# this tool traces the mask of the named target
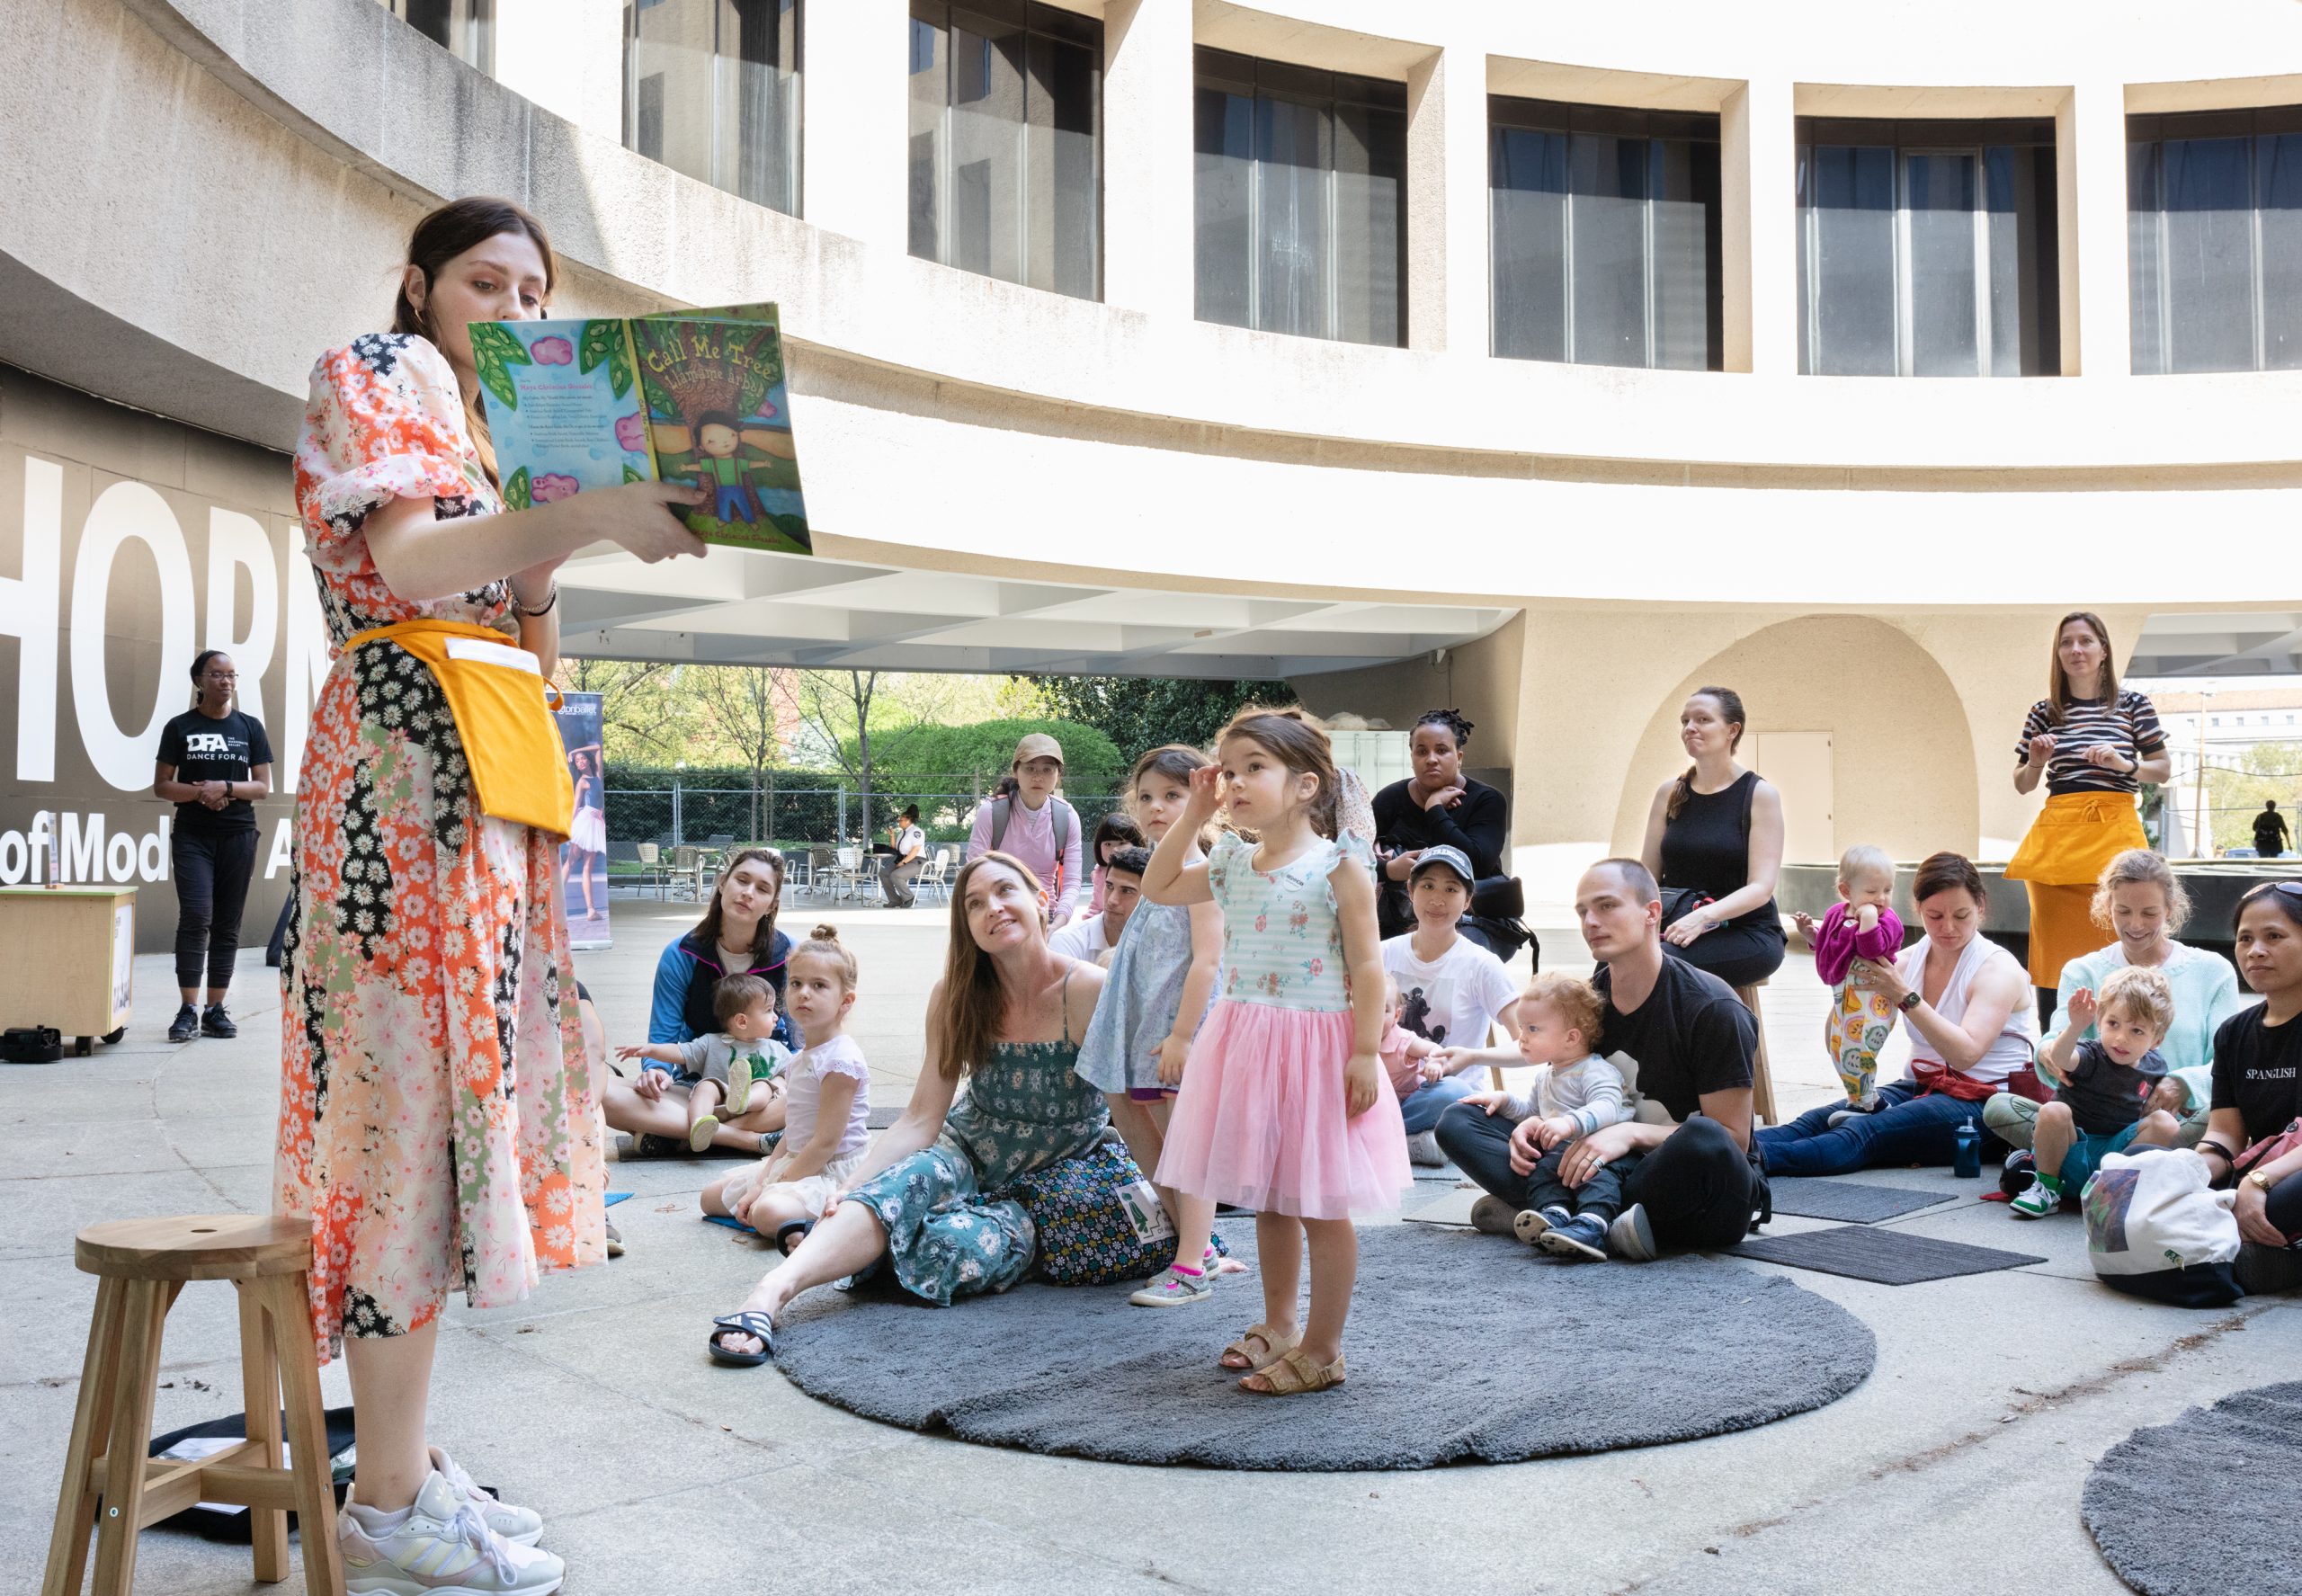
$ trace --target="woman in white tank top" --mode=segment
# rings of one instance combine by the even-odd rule
[[[1911,1034],[1912,1075],[1879,1091],[1879,1110],[1830,1122],[1844,1105],[1828,1103],[1786,1125],[1760,1129],[1756,1143],[1768,1174],[1828,1175],[1869,1167],[1951,1164],[1958,1128],[1970,1119],[1985,1138],[1985,1155],[2005,1150],[1981,1123],[1982,1104],[1994,1092],[2021,1086],[2036,1057],[2037,1030],[2027,973],[2011,953],[1979,934],[1986,898],[1981,877],[1969,861],[1955,853],[1938,853],[1921,863],[1913,894],[1926,935],[1888,967],[1863,962],[1857,967],[1873,987],[1901,1006]]]

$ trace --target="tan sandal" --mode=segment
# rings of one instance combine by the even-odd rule
[[[1249,1394],[1287,1395],[1322,1391],[1345,1384],[1345,1358],[1340,1354],[1332,1363],[1319,1367],[1298,1348],[1290,1349],[1265,1367],[1242,1378],[1237,1384]],[[1266,1383],[1261,1386],[1249,1383],[1258,1378]]]
[[[1225,1348],[1218,1364],[1224,1369],[1236,1372],[1257,1372],[1294,1349],[1302,1339],[1299,1332],[1291,1337],[1281,1337],[1270,1324],[1259,1323],[1252,1326],[1237,1339]],[[1263,1346],[1259,1352],[1249,1342],[1259,1342]]]

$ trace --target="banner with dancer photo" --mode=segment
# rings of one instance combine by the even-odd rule
[[[604,948],[611,945],[609,920],[607,838],[604,819],[602,696],[595,693],[567,692],[556,715],[575,795],[571,835],[560,851],[567,919],[573,949]]]

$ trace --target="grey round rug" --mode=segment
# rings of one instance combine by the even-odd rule
[[[1061,1288],[1036,1283],[940,1310],[889,1292],[816,1292],[795,1305],[778,1340],[776,1363],[800,1389],[867,1417],[981,1443],[1120,1462],[1273,1470],[1412,1469],[1451,1463],[1495,1463],[1670,1442],[1755,1427],[1833,1402],[1862,1382],[1876,1360],[1872,1332],[1850,1312],[1787,1279],[1694,1256],[1637,1265],[1555,1262],[1503,1239],[1416,1225],[1362,1229],[1360,1278],[1346,1336],[1348,1382],[1328,1393],[1279,1399],[1244,1393],[1215,1362],[1222,1346],[1263,1315],[1255,1273],[1223,1277],[1212,1303],[1164,1310],[1129,1306],[1129,1286]],[[1253,1263],[1252,1226],[1225,1229],[1235,1253]]]
[[[2108,1563],[2125,1583],[2146,1596],[2220,1596],[2240,1591],[2253,1596],[2296,1596],[2302,1592],[2302,1560],[2297,1559],[2296,1481],[2302,1473],[2302,1381],[2242,1390],[2205,1409],[2192,1408],[2167,1425],[2138,1429],[2107,1452],[2088,1478],[2082,1495],[2082,1514]]]

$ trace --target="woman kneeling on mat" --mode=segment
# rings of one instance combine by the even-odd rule
[[[1878,1165],[1950,1164],[1958,1127],[1972,1119],[1980,1130],[1984,1105],[1994,1094],[2017,1087],[2036,1092],[2037,1032],[2027,974],[2012,955],[1979,934],[1986,899],[1983,880],[1970,861],[1956,853],[1938,852],[1920,864],[1912,891],[1926,936],[1889,965],[1858,959],[1851,976],[1878,991],[1905,1012],[1912,1042],[1912,1077],[1880,1089],[1878,1112],[1847,1114],[1842,1100],[1825,1104],[1783,1126],[1760,1129],[1756,1141],[1768,1175],[1836,1175]]]
[[[1005,1290],[1024,1278],[1037,1255],[1037,1231],[1021,1202],[989,1196],[1031,1174],[1115,1140],[1104,1096],[1075,1074],[1077,1046],[1093,1015],[1105,975],[1098,967],[1065,959],[1048,948],[1045,889],[1021,860],[996,851],[971,859],[954,878],[946,970],[930,996],[927,1061],[902,1118],[879,1137],[820,1221],[736,1313],[718,1318],[709,1345],[716,1360],[754,1367],[772,1356],[773,1324],[794,1296],[813,1287],[890,1267],[905,1290],[941,1306],[962,1296]],[[961,1079],[970,1082],[967,1101],[953,1105]]]

